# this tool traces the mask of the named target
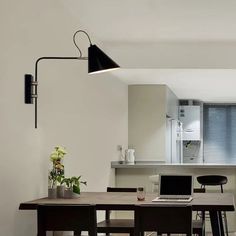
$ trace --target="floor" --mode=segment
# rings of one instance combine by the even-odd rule
[[[112,234],[112,236],[128,236],[128,234]],[[231,232],[233,233],[229,233],[229,236],[236,236],[236,232]],[[147,236],[158,236],[154,233],[146,235]],[[207,234],[206,232],[206,236],[211,236],[212,234],[208,232]],[[178,236],[178,234],[171,234],[171,236]]]
[[[52,236],[72,236],[73,235],[72,231],[71,233],[65,232],[64,234],[61,232],[56,232],[58,233],[54,233]],[[129,234],[112,234],[112,236],[129,236]],[[155,233],[150,233],[146,234],[146,236],[157,236],[157,234]],[[236,236],[236,232],[232,232],[228,234],[230,235],[228,236]],[[206,232],[206,236],[211,236],[212,234],[208,232],[207,234]],[[171,236],[179,236],[181,235],[175,234],[171,234]],[[86,233],[81,236],[89,236]],[[51,234],[47,234],[47,236],[51,236],[52,235]],[[102,236],[105,234],[100,234],[98,235]],[[163,234],[163,236],[167,236],[165,235]]]

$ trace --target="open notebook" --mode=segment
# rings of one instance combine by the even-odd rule
[[[159,180],[159,196],[151,201],[156,202],[190,202],[193,198],[192,199],[193,191],[193,177],[190,175],[167,175],[161,174]]]

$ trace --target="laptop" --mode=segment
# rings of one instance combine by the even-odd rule
[[[159,180],[159,196],[151,201],[166,202],[190,202],[193,198],[192,199],[193,191],[193,179],[192,175],[169,175],[161,174]]]

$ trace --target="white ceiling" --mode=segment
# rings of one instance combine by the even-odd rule
[[[122,69],[113,73],[128,84],[143,83],[155,83],[167,84],[176,94],[180,98],[201,99],[199,100],[214,102],[236,102],[236,94],[234,91],[236,84],[236,0],[134,0],[66,0],[68,1],[60,0],[63,5],[78,23],[78,27],[87,30],[94,41],[99,42],[102,48],[121,65]],[[173,43],[181,45],[173,49]],[[185,52],[183,56],[181,52]]]
[[[155,42],[158,40],[164,41],[169,40],[194,41],[198,40],[211,41],[227,41],[236,39],[236,29],[235,25],[236,17],[236,0],[118,0],[66,0],[68,1],[60,0],[64,5],[77,20],[78,24],[86,28],[92,34],[102,41],[123,42]]]
[[[121,69],[113,72],[112,73],[123,81],[128,84],[167,84],[170,89],[176,94],[179,99],[194,99],[201,100],[206,102],[229,103],[236,103],[236,94],[235,90],[236,80],[236,70],[212,69],[134,69]]]

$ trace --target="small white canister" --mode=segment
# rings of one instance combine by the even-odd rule
[[[127,163],[134,163],[135,161],[135,154],[134,156],[135,150],[133,149],[127,149],[125,153],[125,158]]]

